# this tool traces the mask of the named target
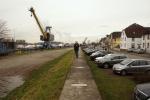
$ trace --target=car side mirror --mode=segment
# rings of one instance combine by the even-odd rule
[[[128,66],[130,69],[132,65],[128,65]]]

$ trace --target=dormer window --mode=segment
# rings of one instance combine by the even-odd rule
[[[132,38],[132,42],[136,41],[135,40],[135,38]]]

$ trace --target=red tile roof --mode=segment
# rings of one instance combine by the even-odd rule
[[[127,37],[130,38],[141,38],[141,36],[147,33],[147,30],[145,29],[146,28],[138,24],[135,23],[131,25],[124,29],[125,32]]]
[[[148,31],[147,32],[146,34],[150,34],[150,27],[146,27],[144,28]]]

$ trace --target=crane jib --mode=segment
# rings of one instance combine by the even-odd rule
[[[50,37],[50,34],[46,32],[44,32],[44,31],[41,24],[40,23],[37,16],[36,16],[35,11],[32,6],[29,11],[31,12],[31,17],[33,15],[39,27],[42,34],[40,37],[41,40],[44,41],[49,41]],[[49,28],[51,28],[50,26]],[[47,28],[47,27],[46,26],[46,28]]]

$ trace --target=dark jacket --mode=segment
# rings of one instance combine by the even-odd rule
[[[74,50],[77,51],[79,50],[79,45],[80,44],[76,43],[74,45]]]

